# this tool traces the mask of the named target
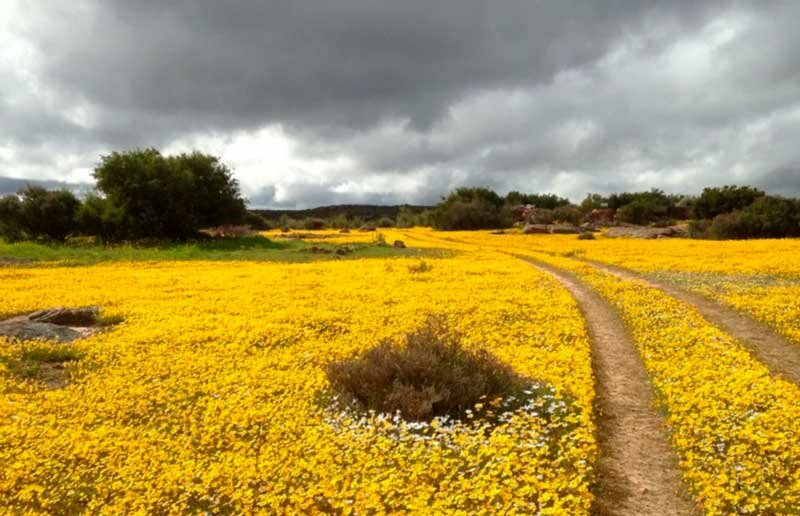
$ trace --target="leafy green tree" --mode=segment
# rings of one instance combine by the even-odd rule
[[[505,200],[495,192],[486,188],[459,188],[442,201],[434,210],[432,216],[433,225],[436,229],[449,230],[464,230],[496,228],[510,226],[511,220],[510,212],[505,207]]]
[[[0,238],[4,239],[8,242],[15,242],[24,239],[24,233],[22,225],[22,203],[17,195],[12,194],[0,197]]]
[[[95,194],[92,194],[87,196],[77,213],[76,218],[77,224],[81,233],[98,237],[103,242],[110,242],[121,238],[120,231],[122,227],[121,223],[123,215],[122,211],[115,206],[106,198],[101,197]]]
[[[568,199],[560,197],[554,194],[526,194],[516,191],[507,193],[505,202],[511,206],[524,205],[532,205],[538,208],[554,210],[559,207],[571,204]]]
[[[196,235],[199,229],[226,224],[237,224],[243,221],[246,213],[244,201],[240,194],[238,184],[229,169],[216,158],[196,152],[189,154],[165,157],[155,149],[145,149],[103,156],[94,173],[98,188],[115,208],[120,210],[118,236],[127,239],[154,238],[185,239]]]
[[[702,193],[694,202],[692,208],[692,214],[694,218],[701,219],[712,219],[718,215],[744,209],[766,194],[759,189],[747,186],[727,185],[723,187],[710,187],[704,188]]]
[[[4,237],[10,240],[31,239],[42,239],[60,241],[64,241],[68,235],[76,231],[75,216],[80,206],[80,202],[73,193],[67,190],[47,190],[38,186],[28,186],[13,196],[4,197],[0,208]]]

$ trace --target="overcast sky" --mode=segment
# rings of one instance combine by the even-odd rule
[[[0,0],[0,192],[28,179],[85,183],[102,153],[151,146],[168,153],[196,149],[220,156],[234,171],[253,206],[304,207],[340,203],[429,203],[456,186],[489,186],[503,193],[512,190],[554,192],[579,201],[586,193],[659,188],[672,192],[695,192],[707,184],[750,183],[787,195],[800,195],[800,1],[491,0]]]

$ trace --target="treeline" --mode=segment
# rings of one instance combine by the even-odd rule
[[[430,226],[430,207],[409,205],[382,206],[378,205],[333,205],[301,210],[270,210],[260,209],[250,210],[250,221],[255,229],[301,229],[310,230],[330,228],[339,229],[355,229],[365,227],[399,227]]]
[[[614,193],[610,195],[590,194],[579,204],[573,204],[567,199],[550,194],[525,194],[512,191],[504,197],[487,188],[459,188],[441,201],[431,212],[431,226],[441,230],[505,229],[516,223],[549,224],[558,223],[566,224],[611,225],[622,224],[666,226],[689,220],[689,235],[696,238],[732,239],[800,237],[800,200],[767,194],[763,191],[749,186],[730,185],[721,187],[707,187],[698,196],[667,194],[660,190]]]
[[[95,237],[104,242],[152,239],[184,240],[200,236],[200,229],[227,224],[241,224],[247,222],[248,214],[237,183],[230,170],[215,157],[197,152],[166,157],[154,148],[104,155],[93,174],[96,181],[96,191],[81,200],[68,190],[48,190],[35,186],[29,186],[15,194],[0,197],[0,237],[7,241],[32,240],[64,241],[68,236],[83,235]]]
[[[301,229],[431,226],[441,230],[506,229],[515,224],[561,224],[598,226],[625,224],[666,226],[689,220],[689,235],[698,238],[728,239],[800,237],[800,200],[767,194],[763,191],[749,186],[708,187],[696,196],[667,194],[660,190],[615,193],[608,195],[588,194],[579,205],[553,194],[531,194],[514,191],[502,196],[487,188],[458,188],[433,208],[417,206],[386,207],[361,205],[326,207],[299,211],[247,210],[238,185],[231,172],[218,158],[197,152],[166,157],[154,148],[104,155],[93,174],[96,181],[95,191],[80,199],[68,190],[50,190],[30,185],[15,194],[0,197],[0,237],[7,241],[32,240],[64,241],[71,236],[90,236],[104,242],[152,239],[184,240],[203,236],[201,230],[222,226],[248,226],[257,230],[270,228]]]

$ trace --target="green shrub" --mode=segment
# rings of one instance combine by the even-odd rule
[[[433,227],[442,230],[462,230],[491,229],[511,226],[511,213],[506,209],[504,200],[494,191],[484,188],[459,188],[445,199],[434,209],[432,217]]]
[[[388,217],[383,217],[378,220],[377,224],[377,227],[386,228],[394,227],[395,225],[395,221]]]
[[[800,203],[796,200],[770,196],[762,196],[744,209],[728,213],[724,213],[716,216],[707,231],[708,237],[715,239],[781,238],[800,236]]]
[[[663,204],[656,199],[640,198],[626,204],[617,210],[616,219],[621,222],[640,225],[644,225],[650,223],[667,216],[669,208],[666,204]]]
[[[727,185],[723,187],[710,187],[704,188],[702,193],[693,203],[691,210],[692,216],[696,219],[712,219],[718,215],[745,209],[759,198],[766,194],[762,191],[753,187],[745,186]]]
[[[325,219],[315,218],[306,218],[303,224],[303,228],[307,230],[319,230],[324,229],[327,225]]]
[[[558,222],[563,223],[575,224],[575,225],[579,224],[583,216],[582,212],[574,206],[560,206],[553,210],[553,219]]]

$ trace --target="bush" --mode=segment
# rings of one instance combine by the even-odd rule
[[[564,205],[566,206],[561,206],[553,210],[553,219],[558,222],[563,223],[575,224],[575,225],[579,224],[583,216],[582,212],[574,206]]]
[[[251,211],[247,211],[243,219],[243,223],[248,226],[252,229],[258,231],[263,231],[271,229],[269,221],[261,215],[255,212]]]
[[[3,237],[10,241],[25,239],[42,239],[59,241],[63,242],[70,234],[77,231],[76,215],[80,206],[80,201],[70,192],[66,190],[49,190],[36,186],[28,186],[16,195],[7,196],[0,200],[0,231]]]
[[[320,230],[325,228],[327,224],[324,219],[316,218],[306,218],[303,224],[303,228],[307,230]]]
[[[721,214],[714,218],[708,229],[707,234],[709,238],[722,240],[723,239],[745,239],[753,237],[755,228],[752,220],[741,211]]]
[[[386,228],[394,227],[395,225],[395,221],[388,217],[383,217],[379,219],[377,223],[377,227]]]
[[[688,230],[690,238],[709,238],[709,231],[712,221],[707,219],[701,219],[699,220],[693,220],[689,222]]]
[[[656,199],[641,198],[626,204],[617,210],[616,219],[621,222],[640,225],[644,225],[658,220],[668,216],[669,208],[666,204],[662,204]]]
[[[710,226],[707,233],[710,238],[717,239],[779,238],[800,236],[800,203],[796,200],[770,196],[763,196],[744,209],[730,213],[724,213],[716,216]]]
[[[796,237],[800,236],[800,201],[773,196],[762,196],[743,210],[743,214],[748,218],[754,229],[755,236],[762,238],[775,238]]]
[[[765,196],[764,192],[758,189],[746,186],[727,185],[721,188],[717,187],[704,188],[702,193],[694,202],[691,211],[692,216],[697,219],[712,219],[718,215],[729,213],[745,209],[759,198]]]
[[[156,149],[146,149],[103,156],[94,173],[98,188],[119,213],[119,227],[115,233],[119,238],[132,239],[153,238],[186,239],[196,235],[199,229],[229,224],[241,224],[245,216],[245,206],[236,181],[227,167],[214,157],[198,153],[164,157]]]
[[[326,369],[327,378],[334,389],[354,399],[363,409],[392,414],[398,412],[407,420],[426,421],[438,416],[449,416],[458,419],[482,401],[489,401],[509,395],[522,388],[523,382],[511,369],[485,350],[471,351],[463,348],[461,335],[450,330],[442,319],[431,316],[421,328],[405,336],[403,345],[387,340],[356,358],[329,363]]]
[[[492,229],[511,226],[511,213],[505,207],[504,200],[495,192],[485,188],[460,188],[451,194],[436,207],[432,215],[433,228],[444,230],[459,230]]]

